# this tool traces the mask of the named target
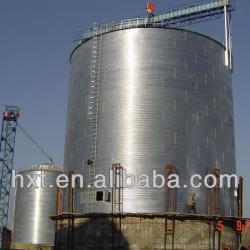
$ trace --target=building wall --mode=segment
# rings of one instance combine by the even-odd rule
[[[79,250],[98,250],[105,249],[141,250],[152,249],[159,250],[164,249],[187,250],[203,250],[222,249],[226,246],[231,247],[232,250],[237,250],[237,233],[231,228],[227,226],[224,226],[221,236],[220,243],[221,248],[218,247],[218,230],[216,233],[214,245],[213,238],[214,227],[212,222],[208,222],[191,220],[176,220],[175,223],[174,239],[173,248],[172,247],[172,235],[166,235],[166,246],[165,243],[165,218],[159,218],[127,217],[121,218],[121,227],[115,222],[108,218],[76,219],[74,223],[73,238],[73,244],[70,237],[69,243],[70,249]],[[62,250],[67,249],[68,235],[73,236],[72,235],[72,231],[68,234],[68,220],[65,220],[58,223],[56,250]],[[168,221],[168,229],[171,228],[171,221]]]
[[[235,173],[235,163],[234,140],[232,86],[231,73],[225,66],[225,54],[224,47],[216,41],[197,33],[183,30],[152,28],[135,28],[108,33],[101,36],[101,62],[99,88],[97,141],[96,174],[103,174],[108,177],[112,164],[116,162],[122,163],[127,172],[135,175],[148,174],[152,185],[152,173],[154,169],[160,174],[165,174],[165,163],[175,163],[182,187],[186,183],[188,188],[180,188],[177,192],[177,212],[185,212],[188,197],[195,192],[196,196],[197,213],[208,213],[211,209],[211,192],[204,188],[194,189],[188,185],[190,176],[194,174],[205,175],[218,167],[222,173],[230,174]],[[84,188],[75,190],[75,211],[82,213],[89,212],[87,208],[89,201],[89,190],[87,186],[89,182],[89,167],[87,163],[90,153],[90,137],[91,133],[88,117],[88,104],[90,89],[92,53],[93,38],[76,47],[71,56],[71,64],[70,81],[64,164],[66,171],[72,170],[84,175]],[[124,189],[124,212],[155,213],[161,213],[165,211],[165,189],[150,188],[144,189],[136,188]],[[235,204],[233,196],[233,190],[222,188],[221,193],[221,210],[224,215],[235,215]],[[111,202],[94,202],[94,212],[111,212]],[[102,189],[110,191],[109,188]]]

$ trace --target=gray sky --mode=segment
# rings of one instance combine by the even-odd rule
[[[128,0],[124,1],[110,0],[103,1],[93,0],[0,0],[0,105],[7,104],[16,104],[22,108],[22,115],[20,122],[52,156],[56,162],[63,164],[64,137],[67,102],[67,96],[69,73],[68,57],[73,46],[72,40],[74,31],[87,28],[96,23],[107,23],[117,20],[144,15],[146,0]],[[249,59],[250,31],[249,27],[250,23],[250,1],[238,0],[236,5],[237,11],[233,13],[234,73],[234,98],[237,166],[238,174],[243,175],[245,179],[245,215],[250,217],[250,197],[248,193],[250,186],[249,158],[250,154],[250,117],[248,109],[250,105],[250,87],[249,80],[250,72]],[[48,161],[30,142],[22,133],[18,131],[16,143],[15,165],[17,169],[33,164]],[[223,39],[223,22],[220,20],[189,27],[186,27],[208,34],[215,34]],[[197,2],[188,0],[156,0],[157,11],[164,11],[170,7]]]

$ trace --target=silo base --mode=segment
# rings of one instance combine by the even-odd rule
[[[53,250],[53,246],[38,245],[30,243],[14,243],[14,241],[11,245],[11,249],[24,250]]]
[[[56,243],[56,250],[102,250],[106,249],[153,250],[169,249],[180,250],[202,250],[227,249],[236,250],[238,246],[239,236],[235,229],[236,218],[220,218],[223,222],[223,227],[222,231],[218,231],[218,218],[198,215],[172,214],[165,215],[139,214],[89,214],[85,215],[63,214],[53,218],[57,220]]]

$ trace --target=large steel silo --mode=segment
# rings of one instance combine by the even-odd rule
[[[44,163],[46,164],[36,165],[21,171],[18,174],[23,176],[23,187],[21,186],[21,182],[19,177],[16,178],[16,188],[15,205],[13,227],[13,241],[16,246],[23,244],[45,245],[52,246],[54,245],[54,223],[48,218],[56,213],[56,192],[57,194],[56,180],[57,176],[62,173],[62,168],[50,163]],[[30,180],[28,174],[31,178],[35,178],[35,185],[29,186]],[[44,173],[45,177],[44,187],[42,187],[42,173]]]
[[[105,201],[96,201],[97,195],[91,196],[92,189],[88,187],[91,171],[88,159],[94,156],[95,174],[103,174],[108,177],[112,164],[118,162],[122,164],[128,173],[136,175],[145,174],[152,178],[152,171],[156,170],[160,175],[165,173],[164,167],[166,163],[175,163],[182,185],[189,184],[189,179],[192,175],[197,173],[203,176],[216,168],[222,173],[234,174],[235,168],[232,85],[231,72],[225,65],[225,47],[217,41],[198,33],[179,29],[147,28],[132,28],[107,33],[82,42],[73,50],[70,60],[71,66],[64,164],[66,171],[73,170],[77,173],[83,174],[84,180],[84,188],[75,190],[75,212],[111,212],[111,202]],[[134,213],[163,213],[165,208],[165,189],[150,188],[144,189],[136,188],[124,189],[123,211]],[[188,197],[196,192],[197,213],[207,213],[210,209],[210,201],[207,188],[194,189],[189,186],[177,190],[176,198],[177,212],[185,212]],[[233,190],[224,188],[221,195],[221,204],[222,214],[230,215],[235,213]],[[94,97],[97,102],[96,106],[91,108],[92,82],[93,76],[91,72],[95,72],[98,86]],[[89,115],[91,111],[95,113],[96,127],[92,124]],[[98,70],[92,68],[95,61],[99,60]],[[111,191],[108,187],[102,191]]]

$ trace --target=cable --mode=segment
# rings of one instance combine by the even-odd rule
[[[22,126],[18,123],[17,124],[17,125],[20,129],[30,140],[34,145],[38,147],[38,148],[49,160],[53,165],[54,161],[53,160],[46,151],[34,140]]]

